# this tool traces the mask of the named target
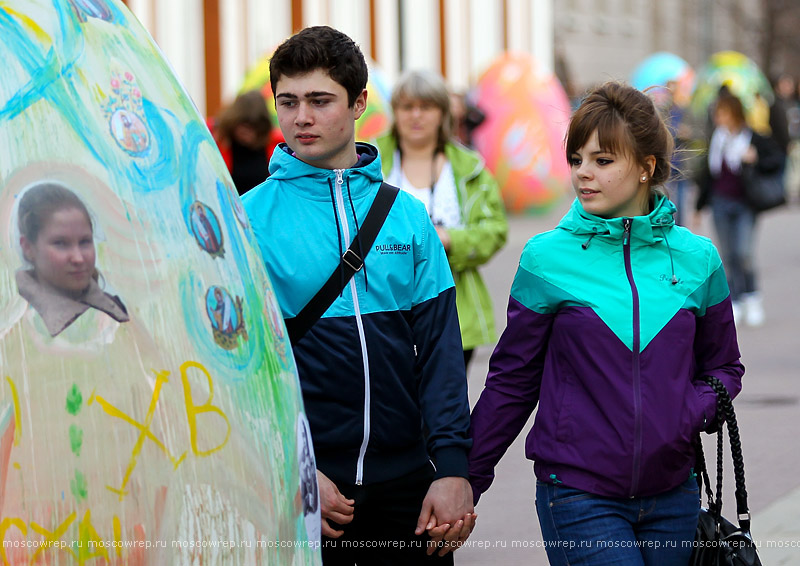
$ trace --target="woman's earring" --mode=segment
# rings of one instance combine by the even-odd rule
[[[647,177],[646,176],[642,176],[641,181],[643,183],[647,181]]]

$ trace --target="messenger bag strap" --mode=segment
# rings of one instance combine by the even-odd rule
[[[355,273],[362,269],[364,261],[389,213],[398,193],[399,189],[386,183],[382,183],[363,223],[350,246],[341,257],[337,267],[322,287],[297,316],[285,320],[286,325],[292,345],[296,345],[317,321],[327,310]]]

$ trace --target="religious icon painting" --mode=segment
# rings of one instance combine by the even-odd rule
[[[224,257],[223,240],[223,235],[219,221],[212,209],[205,204],[199,201],[195,201],[190,208],[190,221],[192,233],[199,246],[213,257]]]
[[[299,488],[305,525],[309,541],[320,542],[321,522],[321,514],[315,461],[309,424],[304,414],[299,414],[297,418],[297,452],[299,471]]]
[[[103,106],[109,125],[109,131],[119,147],[131,156],[140,157],[146,155],[150,147],[150,139],[146,123],[142,94],[132,73],[127,70],[121,74],[113,73],[109,84],[111,91]]]
[[[211,324],[215,342],[224,349],[229,350],[235,349],[239,345],[238,338],[240,335],[244,340],[248,340],[248,335],[244,325],[242,302],[241,297],[234,297],[225,288],[217,286],[211,286],[206,293],[206,311]]]

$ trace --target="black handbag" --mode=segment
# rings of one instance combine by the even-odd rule
[[[731,399],[724,385],[716,378],[704,375],[702,379],[712,387],[717,397],[717,418],[720,424],[717,434],[717,463],[716,496],[712,493],[701,442],[699,434],[695,440],[697,459],[696,465],[697,479],[701,494],[705,490],[708,507],[701,509],[694,543],[694,547],[689,566],[761,566],[756,547],[750,533],[750,516],[748,508],[743,459],[738,426]],[[723,436],[722,420],[727,423],[736,487],[735,491],[738,526],[722,516]]]
[[[762,212],[786,204],[786,195],[784,179],[784,173],[782,169],[771,173],[761,173],[753,164],[742,164],[742,177],[745,201],[755,212]]]

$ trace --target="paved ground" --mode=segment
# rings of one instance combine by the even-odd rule
[[[760,328],[740,328],[739,335],[743,361],[747,369],[743,391],[734,403],[742,434],[750,508],[753,514],[753,535],[759,545],[763,563],[770,566],[800,564],[800,452],[797,439],[800,434],[800,310],[797,297],[800,284],[800,206],[795,205],[763,216],[758,227],[758,260],[767,316],[766,324]],[[532,418],[524,432],[511,447],[498,467],[496,481],[477,506],[478,524],[467,546],[456,553],[456,566],[516,565],[537,566],[547,564],[535,511],[532,464],[524,458],[524,436],[532,423]],[[482,270],[495,301],[498,328],[504,328],[507,297],[521,251],[528,237],[555,226],[569,203],[565,202],[551,213],[541,216],[512,218],[508,245]],[[469,375],[470,397],[473,406],[483,386],[491,347],[478,348]],[[733,481],[730,463],[726,460],[725,514],[734,517]],[[699,232],[712,236],[707,217]],[[713,454],[713,448],[709,443],[706,454]]]

